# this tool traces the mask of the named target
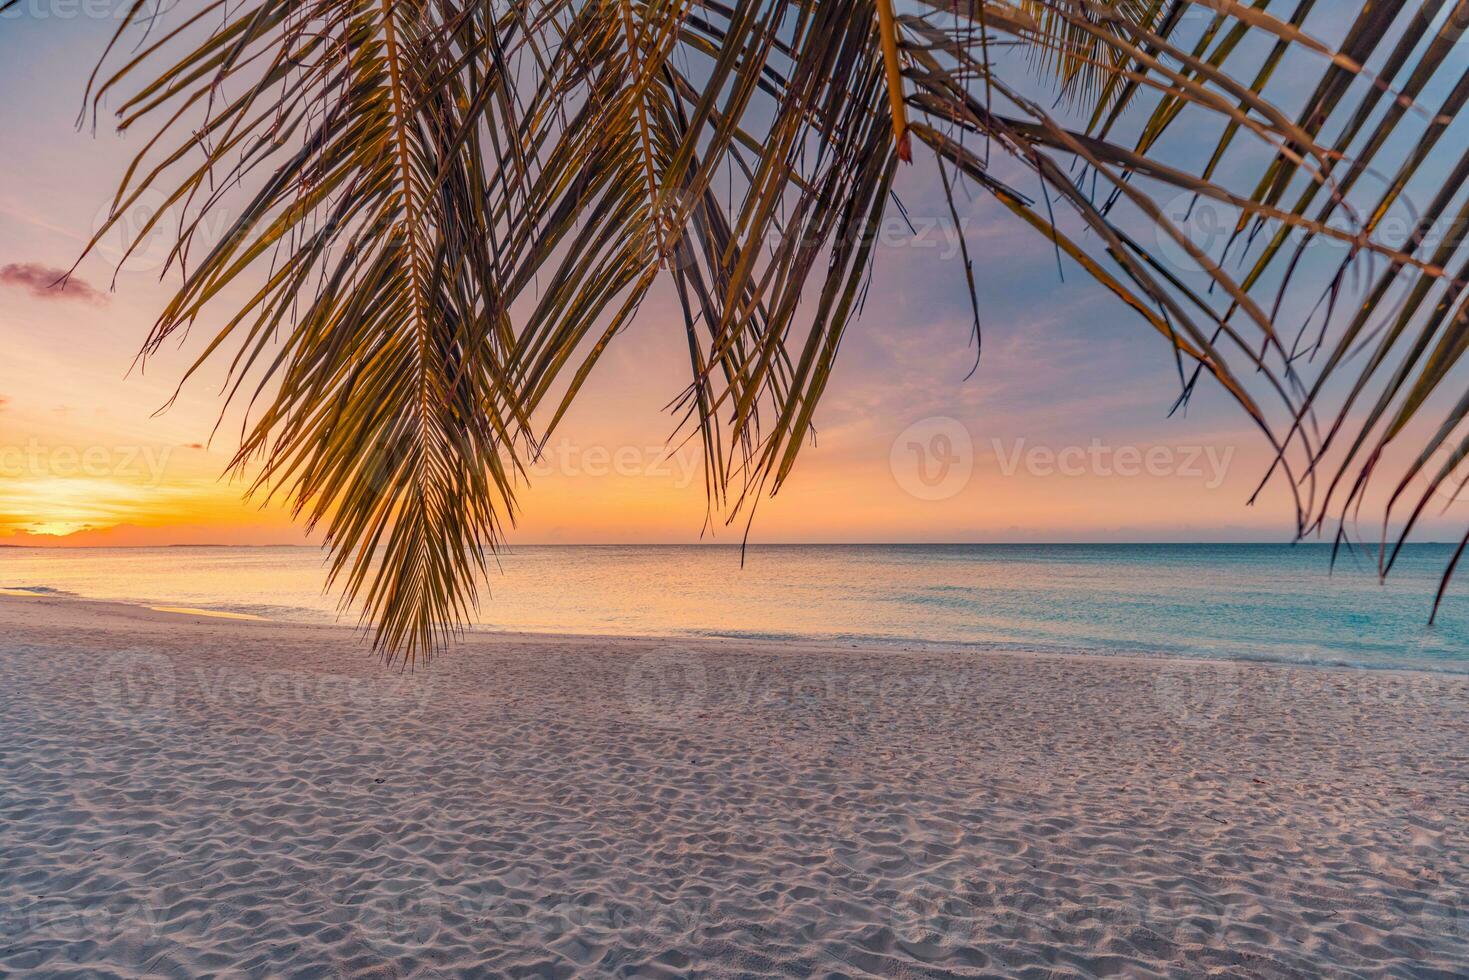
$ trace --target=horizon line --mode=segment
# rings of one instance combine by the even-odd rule
[[[760,542],[745,544],[725,542],[529,542],[505,543],[487,551],[495,552],[512,550],[518,547],[584,547],[715,548],[748,549],[778,547],[1028,547],[1051,546],[1257,546],[1280,547],[1311,546],[1335,546],[1334,542],[1319,540],[1276,541],[1264,540],[1076,540],[994,541],[802,541]],[[324,551],[325,545],[294,543],[181,543],[110,545],[106,544],[70,545],[12,544],[0,542],[0,549],[49,551],[66,550],[250,549],[283,548]],[[1457,546],[1457,541],[1428,541],[1405,542],[1404,546],[1428,545],[1439,546]],[[1356,546],[1365,550],[1370,546]]]

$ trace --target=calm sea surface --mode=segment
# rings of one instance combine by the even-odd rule
[[[574,633],[829,639],[867,644],[934,643],[1029,649],[1182,655],[1373,666],[1416,666],[1469,673],[1469,569],[1463,570],[1432,629],[1427,626],[1432,597],[1453,548],[1434,544],[1411,547],[1384,586],[1348,557],[1329,575],[1329,547],[1322,545],[875,545],[751,547],[742,570],[738,548],[730,546],[601,546],[519,547],[502,554],[479,617],[485,629]],[[282,620],[337,621],[336,596],[323,594],[323,554],[310,548],[161,548],[157,549],[0,549],[0,587],[58,591],[83,597],[212,609]]]

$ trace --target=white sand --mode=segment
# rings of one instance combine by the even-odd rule
[[[1435,675],[1076,657],[826,650],[788,646],[574,638],[480,637],[416,675],[385,674],[348,630],[230,621],[65,599],[0,597],[0,974],[502,976],[1469,976],[1469,680]]]

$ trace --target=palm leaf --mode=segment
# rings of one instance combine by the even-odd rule
[[[1359,505],[1370,473],[1448,379],[1466,344],[1457,232],[1469,219],[1461,206],[1452,243],[1430,241],[1432,224],[1454,211],[1455,190],[1427,165],[1469,97],[1455,16],[1469,3],[1363,3],[1340,46],[1319,39],[1313,0],[921,0],[549,0],[498,5],[461,0],[252,0],[241,9],[206,3],[97,80],[97,99],[135,84],[118,111],[121,126],[150,123],[156,131],[124,178],[114,207],[119,218],[147,194],[161,194],[176,219],[171,263],[182,280],[144,352],[206,315],[250,269],[266,284],[230,310],[198,362],[233,351],[231,392],[255,406],[236,464],[259,465],[258,490],[289,495],[308,521],[324,523],[346,600],[360,602],[388,653],[424,657],[473,614],[478,573],[512,517],[524,469],[661,277],[680,301],[691,376],[670,402],[675,436],[701,440],[711,521],[752,520],[759,499],[781,489],[808,440],[843,337],[859,316],[898,167],[912,140],[933,154],[952,213],[956,180],[992,197],[1127,305],[1174,347],[1185,400],[1201,373],[1216,379],[1264,433],[1298,511],[1298,533],[1317,529],[1340,484]],[[1237,231],[1223,243],[1195,244],[1163,206],[1182,193],[1222,210]],[[1319,370],[1302,360],[1302,326],[1280,329],[1287,291],[1323,296]],[[1417,125],[1420,149],[1399,163],[1384,192],[1364,201],[1360,183],[1386,148]],[[1433,200],[1405,242],[1379,235],[1386,215],[1424,186]],[[1377,269],[1363,304],[1326,340],[1343,284],[1365,262]],[[963,277],[978,329],[984,280],[966,246]],[[1332,380],[1368,341],[1376,345],[1343,399]],[[1332,270],[1300,258],[1311,242],[1334,243],[1346,258]],[[1467,448],[1454,411],[1427,446]],[[1173,135],[1219,132],[1203,159]],[[1435,107],[1419,105],[1445,73],[1462,78]],[[223,239],[208,242],[206,216],[233,215]],[[1302,105],[1293,81],[1304,71],[1317,77]],[[1041,200],[1015,189],[1021,177],[1042,188]]]
[[[182,270],[182,284],[149,338],[147,353],[190,325],[246,269],[270,262],[267,283],[235,311],[196,364],[228,344],[237,346],[231,391],[238,393],[253,367],[251,402],[266,401],[242,441],[235,465],[263,457],[257,488],[288,494],[309,523],[323,522],[334,553],[331,574],[377,623],[382,646],[415,659],[442,642],[444,628],[468,615],[484,556],[511,512],[517,440],[527,436],[527,421],[505,360],[510,338],[498,258],[484,246],[486,149],[478,133],[484,120],[507,108],[486,94],[510,81],[490,56],[491,37],[513,29],[472,7],[460,10],[415,3],[298,4],[269,0],[210,34],[118,109],[124,123],[170,111],[159,138],[226,85],[244,84],[240,95],[213,107],[159,167],[135,166],[117,197],[116,217],[157,186],[165,186],[170,209],[205,200],[181,225],[172,259]],[[254,192],[237,194],[234,221],[197,263],[188,261],[209,216],[225,213],[210,181],[235,186],[254,180]],[[144,63],[135,59],[100,87],[103,93]],[[168,184],[169,169],[191,153],[199,159]],[[514,168],[501,165],[498,181],[512,194]],[[463,60],[473,60],[480,92],[470,90]]]

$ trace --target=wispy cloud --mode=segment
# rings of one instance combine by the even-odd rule
[[[8,285],[23,289],[36,298],[52,300],[77,300],[93,303],[106,302],[107,295],[79,277],[73,276],[68,277],[66,270],[34,263],[11,263],[0,267],[0,284]]]

